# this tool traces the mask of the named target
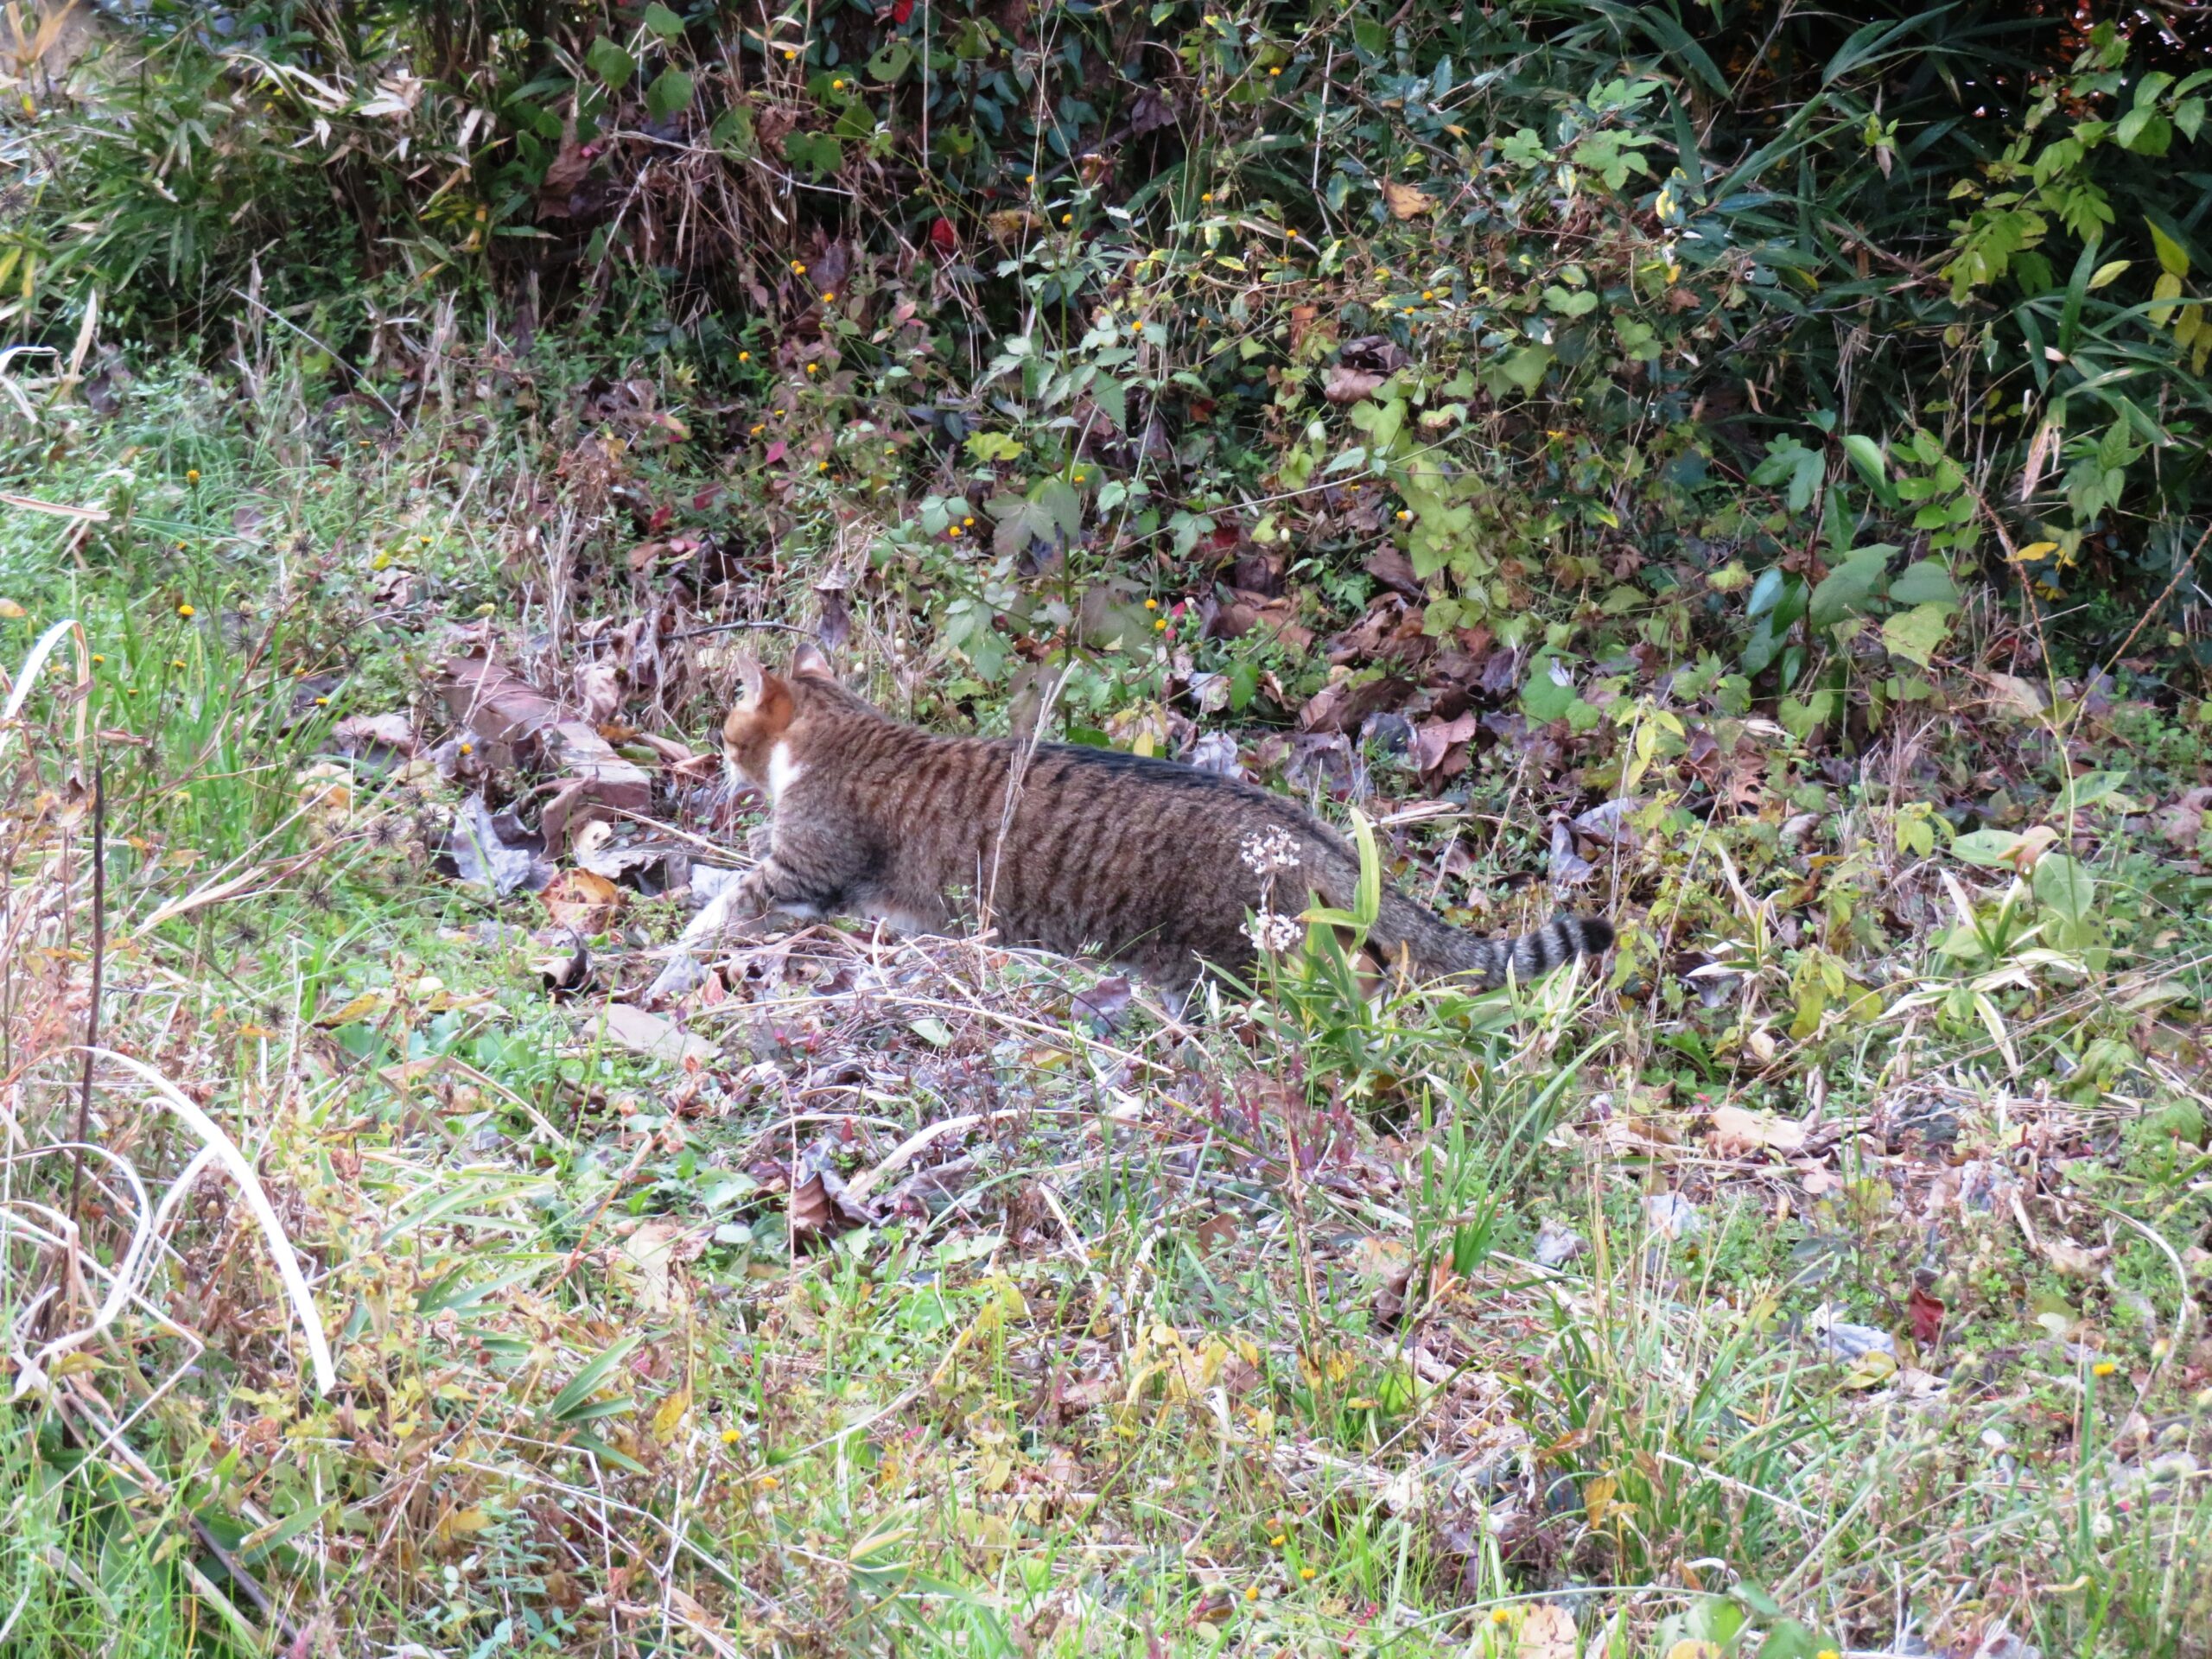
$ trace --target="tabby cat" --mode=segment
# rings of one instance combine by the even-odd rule
[[[818,652],[802,645],[785,675],[748,669],[745,695],[723,724],[725,762],[767,795],[772,809],[760,864],[709,904],[683,934],[683,950],[717,934],[728,921],[777,912],[802,916],[853,912],[912,932],[944,932],[961,921],[987,924],[1003,944],[1107,958],[1175,993],[1187,989],[1204,964],[1243,970],[1262,948],[1287,948],[1303,936],[1296,918],[1313,898],[1347,908],[1357,887],[1358,856],[1341,835],[1291,801],[1246,784],[1178,763],[1099,748],[930,734],[886,716],[837,683]],[[1614,931],[1604,919],[1563,918],[1510,942],[1473,938],[1386,887],[1369,950],[1421,976],[1464,976],[1484,986],[1534,979],[1576,957],[1607,950]],[[677,989],[694,969],[682,950],[654,990]]]

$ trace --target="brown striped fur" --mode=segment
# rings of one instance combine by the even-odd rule
[[[1096,748],[930,734],[890,719],[837,683],[817,652],[802,646],[786,675],[755,671],[722,728],[726,762],[772,801],[765,858],[686,933],[689,940],[733,918],[777,911],[802,915],[854,912],[913,931],[938,931],[982,920],[1007,944],[1107,958],[1172,989],[1188,986],[1204,963],[1239,971],[1257,954],[1248,928],[1255,912],[1295,918],[1313,899],[1347,907],[1357,887],[1357,855],[1342,836],[1292,802],[1260,789],[1178,763]],[[1464,976],[1487,986],[1535,979],[1574,958],[1609,949],[1613,929],[1602,919],[1563,918],[1516,940],[1472,938],[1387,887],[1370,949],[1423,976]]]

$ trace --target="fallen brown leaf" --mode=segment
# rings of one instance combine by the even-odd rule
[[[1395,181],[1385,181],[1381,188],[1391,214],[1401,220],[1408,219],[1429,212],[1434,206],[1434,199],[1417,187]]]

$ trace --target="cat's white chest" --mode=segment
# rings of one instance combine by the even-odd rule
[[[804,768],[794,755],[789,741],[777,741],[771,749],[767,769],[767,788],[772,800],[780,800],[803,774]]]

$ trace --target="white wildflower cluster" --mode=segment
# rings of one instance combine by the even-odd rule
[[[1255,874],[1264,876],[1298,867],[1300,860],[1296,842],[1288,830],[1281,825],[1274,825],[1262,831],[1244,836],[1239,845],[1243,861]]]
[[[1303,930],[1296,917],[1262,910],[1255,913],[1247,925],[1246,931],[1257,949],[1265,954],[1283,954],[1295,949],[1303,938]]]

